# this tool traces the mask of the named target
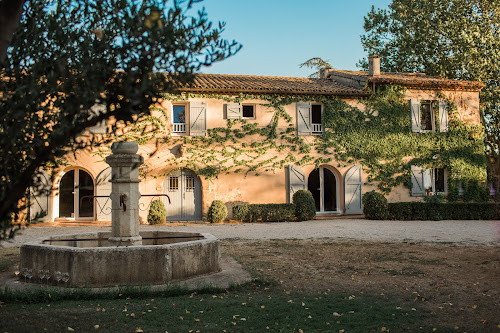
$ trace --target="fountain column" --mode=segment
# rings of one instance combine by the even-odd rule
[[[106,158],[106,163],[110,165],[112,169],[111,179],[112,189],[110,197],[112,201],[112,231],[109,241],[112,245],[121,246],[142,245],[142,238],[139,233],[139,213],[138,206],[141,195],[138,188],[139,182],[139,167],[143,162],[143,157],[137,154],[138,146],[136,142],[114,142],[111,147],[113,154]]]

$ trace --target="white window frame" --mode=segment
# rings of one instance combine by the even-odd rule
[[[241,119],[256,119],[256,105],[254,104],[246,103],[242,103],[241,106]],[[246,106],[252,106],[253,110],[253,116],[251,117],[245,117],[244,114],[244,107]]]
[[[432,193],[435,194],[447,194],[448,192],[448,173],[446,168],[433,168],[432,170],[431,168],[432,180]],[[444,192],[440,192],[436,191],[436,183],[435,170],[437,170],[438,169],[442,169],[444,172]]]
[[[422,128],[422,108],[423,104],[429,104],[430,108],[431,108],[430,112],[432,113],[430,115],[431,119],[431,129],[425,129],[421,129],[421,132],[435,132],[436,130],[436,118],[435,111],[433,108],[433,104],[435,103],[439,105],[437,100],[421,100],[419,101],[420,119],[420,127]]]
[[[321,135],[323,132],[322,124],[323,112],[323,108],[324,110],[323,104],[317,103],[312,103],[311,106],[311,121],[312,135]],[[313,123],[312,120],[313,106],[320,106],[320,123]]]
[[[189,135],[189,129],[188,131],[189,125],[189,103],[183,102],[172,102],[171,105],[172,105],[171,112],[171,135],[174,136],[185,136]],[[177,106],[184,106],[185,110],[185,119],[184,123],[174,123],[174,107],[176,107]],[[183,126],[183,131],[179,129],[182,129]],[[174,125],[174,124],[178,124],[179,125]]]
[[[428,99],[409,99],[410,109],[410,114],[411,132],[448,132],[448,121],[449,117],[447,108],[447,104],[444,100]],[[436,110],[432,110],[431,115],[431,129],[422,129],[422,117],[421,108],[423,103],[430,104],[437,103],[437,115],[435,111]],[[436,120],[436,115],[438,118]]]

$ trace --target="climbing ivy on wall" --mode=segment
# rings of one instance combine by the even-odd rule
[[[416,165],[427,168],[446,167],[449,173],[450,189],[460,182],[484,182],[486,178],[486,162],[484,154],[483,128],[460,121],[455,106],[448,101],[448,109],[450,114],[449,129],[447,133],[433,132],[411,133],[408,102],[404,100],[404,89],[390,86],[380,90],[371,98],[360,101],[365,110],[351,106],[338,98],[241,94],[233,97],[214,94],[196,94],[164,95],[167,100],[180,101],[192,98],[209,98],[238,103],[249,100],[258,100],[273,114],[270,123],[261,127],[256,121],[243,119],[227,120],[225,127],[207,129],[207,136],[170,136],[166,126],[168,116],[162,108],[153,108],[162,112],[160,117],[148,116],[132,126],[120,140],[135,140],[141,145],[155,138],[158,150],[165,145],[178,152],[163,161],[163,165],[185,166],[208,178],[217,177],[219,173],[231,173],[258,174],[283,168],[288,164],[295,163],[302,166],[313,164],[317,166],[333,161],[340,167],[356,164],[363,164],[363,170],[368,176],[368,182],[376,182],[381,192],[388,193],[394,187],[403,183],[410,187],[410,165]],[[285,106],[303,101],[323,103],[323,134],[316,136],[299,136],[292,117],[285,111]]]

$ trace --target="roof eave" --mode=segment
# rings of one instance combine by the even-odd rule
[[[240,89],[212,89],[184,88],[180,88],[177,90],[181,92],[196,93],[206,93],[229,94],[234,94],[245,93],[257,95],[269,94],[280,95],[313,95],[336,96],[347,96],[366,97],[370,96],[370,92],[361,91],[357,92],[351,91],[326,92],[322,91],[312,91],[290,90],[262,90]]]

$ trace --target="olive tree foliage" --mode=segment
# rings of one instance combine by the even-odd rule
[[[319,57],[314,57],[300,64],[300,68],[306,67],[307,68],[311,68],[317,71],[308,76],[310,78],[320,78],[320,76],[321,70],[326,69],[332,69],[332,67],[328,60],[325,60]]]
[[[388,9],[378,9],[372,8],[365,18],[364,28],[365,32],[360,38],[365,51],[369,54],[377,54],[381,56],[381,71],[424,72],[429,75],[436,75],[452,79],[481,81],[485,86],[480,93],[481,107],[487,134],[485,142],[491,155],[499,155],[500,142],[500,1],[484,0],[393,0]],[[358,64],[367,70],[368,65],[365,58]]]
[[[199,70],[236,53],[240,47],[236,42],[228,42],[220,37],[225,24],[212,25],[204,11],[194,11],[193,1],[129,0],[92,0],[88,1],[66,0],[0,0],[0,180],[0,239],[14,236],[11,219],[26,208],[22,199],[30,186],[36,185],[37,171],[72,150],[87,147],[93,142],[92,138],[82,136],[86,128],[112,116],[119,122],[132,122],[139,116],[149,112],[149,108],[164,92],[175,92],[175,87],[191,80]]]

